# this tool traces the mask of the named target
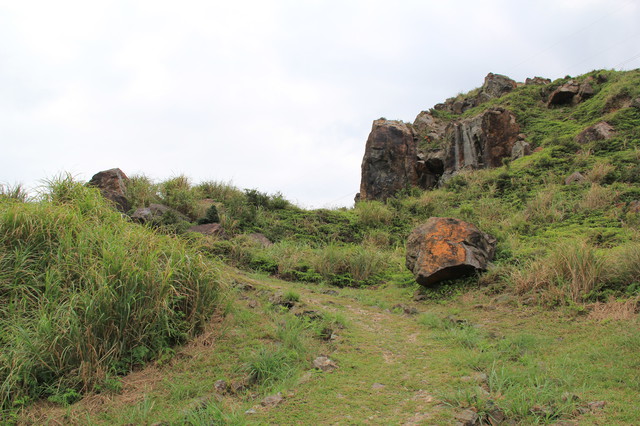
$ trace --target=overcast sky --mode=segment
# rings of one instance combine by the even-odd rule
[[[480,86],[487,72],[505,74],[519,81],[531,76],[558,77],[577,75],[596,69],[632,69],[640,67],[640,0],[525,0],[321,1],[317,0],[189,1],[0,0],[0,183],[22,183],[29,187],[64,171],[85,181],[98,171],[119,166],[127,175],[144,174],[158,181],[184,173],[196,183],[207,180],[228,181],[241,188],[254,188],[271,193],[280,191],[289,199],[304,207],[330,207],[350,205],[359,188],[361,159],[372,121],[382,116],[412,122],[418,113],[458,93]]]

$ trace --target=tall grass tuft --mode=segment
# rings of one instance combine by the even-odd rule
[[[50,395],[57,389],[90,390],[106,378],[107,374],[128,372],[132,366],[147,361],[166,347],[182,342],[199,331],[212,313],[220,296],[220,279],[216,264],[206,260],[179,240],[156,234],[145,228],[127,222],[105,202],[96,189],[88,188],[66,176],[51,181],[43,201],[36,203],[17,203],[0,199],[0,409]]]

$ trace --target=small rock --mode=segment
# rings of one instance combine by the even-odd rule
[[[339,292],[335,290],[325,290],[321,292],[323,294],[336,296],[339,295]]]
[[[258,306],[258,302],[255,300],[249,300],[247,304],[248,307],[252,309],[254,309]]]
[[[602,409],[605,407],[606,403],[605,401],[596,401],[588,403],[588,406],[591,411],[593,411]]]
[[[463,426],[472,426],[477,424],[478,420],[478,416],[476,412],[471,409],[467,409],[455,415],[455,419]]]
[[[629,212],[632,213],[640,213],[640,201],[638,200],[634,200],[629,203]]]
[[[576,395],[570,392],[564,392],[561,397],[561,398],[563,402],[567,402],[578,401],[580,398]]]
[[[319,369],[324,372],[332,371],[333,370],[339,367],[331,360],[328,357],[322,356],[316,358],[313,362],[313,364],[314,368]]]
[[[281,393],[279,392],[278,394],[266,397],[261,401],[261,405],[265,407],[274,407],[280,404],[283,400],[284,399]]]
[[[189,232],[198,233],[207,236],[215,236],[224,237],[225,235],[224,229],[222,227],[219,223],[211,223],[209,224],[196,225],[188,228],[185,232]]]
[[[397,304],[392,307],[392,310],[399,310],[403,312],[408,315],[416,315],[419,311],[414,307],[403,304]]]
[[[233,394],[238,394],[244,392],[247,388],[247,384],[245,380],[241,380],[237,381],[233,381],[230,386],[230,389]]]
[[[252,408],[247,410],[246,409],[245,414],[250,415],[255,414],[257,413],[256,409]]]
[[[578,172],[575,172],[565,179],[565,185],[569,185],[575,183],[581,183],[585,181],[586,179],[582,174]]]
[[[229,387],[228,383],[224,380],[219,380],[214,383],[214,387],[217,393],[224,394],[228,392],[229,388]]]
[[[375,383],[372,385],[372,389],[377,390],[385,388],[385,385],[380,383]]]

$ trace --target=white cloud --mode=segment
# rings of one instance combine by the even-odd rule
[[[459,92],[478,87],[487,71],[506,73],[520,80],[533,75],[555,77],[613,66],[635,55],[638,39],[631,35],[640,20],[640,10],[633,1],[617,0],[600,1],[546,0],[538,2],[478,1],[341,1],[161,1],[113,2],[0,0],[0,131],[5,155],[0,159],[1,181],[32,183],[66,169],[85,179],[105,168],[120,167],[127,173],[144,173],[159,180],[181,172],[198,180],[217,179],[272,192],[279,191],[305,205],[349,204],[359,186],[360,162],[372,120],[382,116],[412,121],[417,113]]]

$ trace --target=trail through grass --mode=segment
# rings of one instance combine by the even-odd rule
[[[66,409],[52,408],[51,404],[34,408],[25,418],[53,419],[50,424],[151,424],[162,421],[172,424],[454,424],[456,415],[470,408],[485,420],[500,418],[522,424],[550,424],[569,420],[584,424],[632,424],[640,415],[633,401],[640,387],[637,375],[628,373],[638,367],[634,353],[638,350],[637,319],[625,322],[594,320],[565,311],[553,312],[513,305],[515,298],[489,296],[478,289],[445,301],[411,302],[412,288],[391,285],[376,289],[335,289],[319,286],[310,287],[260,276],[249,278],[239,273],[236,278],[254,289],[238,292],[238,307],[225,318],[219,317],[206,333],[179,352],[167,363],[156,363],[124,379],[123,393],[89,398]],[[334,327],[333,341],[304,340],[304,332],[290,312],[279,312],[267,301],[274,294],[288,295],[283,299],[299,299],[298,312],[315,312],[347,324],[345,328]],[[274,361],[278,368],[254,364],[264,382],[238,394],[216,395],[215,382],[222,378],[232,381],[247,374],[246,365],[256,356],[264,362]],[[321,354],[330,358],[339,368],[328,373],[313,369],[312,360]],[[276,407],[262,407],[263,397],[279,393],[285,398]],[[588,405],[604,400],[604,407]],[[269,357],[260,357],[259,350],[265,350]]]

